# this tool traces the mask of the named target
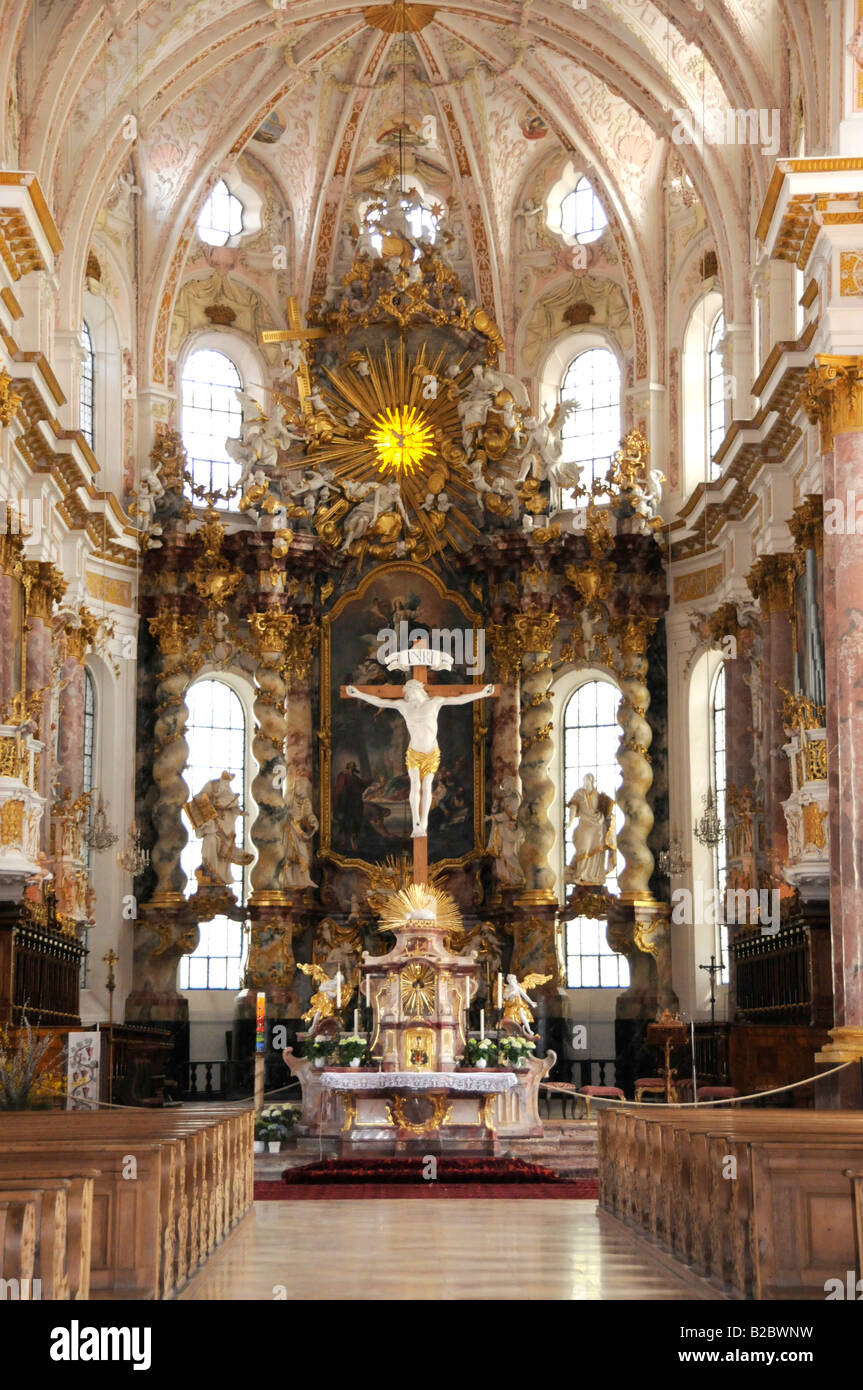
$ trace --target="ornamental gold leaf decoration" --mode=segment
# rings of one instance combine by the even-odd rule
[[[436,973],[431,966],[415,961],[401,973],[400,985],[402,1009],[405,1015],[414,1016],[427,1015],[431,1013],[434,1001]]]

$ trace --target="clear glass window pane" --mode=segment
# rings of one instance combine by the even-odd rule
[[[225,440],[239,438],[242,426],[242,409],[235,392],[243,385],[238,371],[232,360],[225,354],[212,349],[199,349],[190,355],[184,367],[182,377],[182,435],[195,484],[210,490],[224,490],[237,485],[242,466],[229,457]],[[230,504],[220,503],[222,510]]]
[[[594,776],[597,789],[615,798],[620,781],[620,770],[616,756],[622,734],[617,719],[620,691],[610,681],[588,681],[576,690],[567,703],[564,713],[563,750],[564,757],[562,818],[567,860],[571,855],[571,829],[568,825],[568,803],[588,772]],[[629,983],[628,963],[607,945],[605,921],[588,918],[570,920],[566,927],[567,983],[569,988],[603,987],[618,988]],[[618,833],[623,823],[623,812],[615,805],[615,827]],[[610,892],[617,891],[617,871],[605,881]]]
[[[229,190],[224,180],[219,180],[205,202],[198,219],[197,229],[200,239],[209,245],[224,246],[231,237],[239,235],[243,229],[243,205]]]
[[[186,695],[188,718],[185,734],[188,747],[187,763],[183,775],[191,797],[197,795],[208,781],[219,778],[224,770],[233,774],[232,787],[238,795],[241,808],[245,811],[246,755],[246,720],[242,702],[237,694],[225,681],[205,679],[192,684]],[[228,918],[221,916],[200,924],[200,940],[195,952],[181,961],[179,979],[180,989],[239,989],[244,945],[241,925]],[[196,889],[195,869],[201,864],[201,842],[187,820],[188,841],[181,854],[181,864],[187,876],[186,895],[190,896]],[[239,904],[245,902],[248,870],[242,865],[232,865],[232,887]],[[248,818],[236,822],[237,845],[248,839]]]
[[[94,447],[94,391],[95,361],[91,333],[86,322],[82,320],[81,333],[81,343],[83,354],[81,368],[79,399],[79,427],[91,449]]]
[[[588,179],[583,176],[578,182],[574,190],[566,195],[561,204],[561,229],[565,235],[574,237],[578,242],[585,244],[597,240],[607,226],[607,218],[601,203]]]
[[[714,684],[711,706],[712,780],[717,813],[724,826],[726,819],[726,678],[724,664],[718,671]],[[719,904],[724,904],[727,879],[727,847],[724,835],[713,849],[715,881]],[[723,969],[719,979],[721,983],[729,983],[728,946],[728,930],[722,924],[718,931],[718,943]]]
[[[707,365],[708,379],[708,455],[711,461],[712,476],[718,476],[720,471],[712,461],[724,438],[726,429],[726,402],[725,379],[722,350],[722,344],[726,329],[724,314],[720,312],[713,324],[709,340]]]
[[[580,478],[583,485],[589,487],[593,479],[605,476],[614,453],[620,446],[621,430],[620,403],[621,381],[619,364],[614,354],[607,348],[591,348],[579,354],[570,364],[564,376],[559,392],[560,402],[576,401],[578,409],[567,417],[561,433],[564,461],[581,464]],[[563,505],[574,505],[573,493],[564,494]]]

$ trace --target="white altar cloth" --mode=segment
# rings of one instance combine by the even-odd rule
[[[475,1094],[504,1094],[518,1086],[518,1080],[513,1072],[504,1072],[485,1074],[481,1072],[378,1072],[358,1071],[353,1073],[324,1071],[320,1081],[324,1089],[353,1093],[361,1091],[451,1091]]]

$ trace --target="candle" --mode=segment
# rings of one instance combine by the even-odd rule
[[[359,1032],[358,1019],[358,1011],[355,1007],[353,1017],[354,1017],[353,1028],[354,1033],[356,1034]]]
[[[497,1006],[498,1010],[501,1010],[503,1006],[503,981],[502,972],[498,972],[497,977]]]
[[[485,1010],[481,1008],[480,1013],[480,1039],[484,1040],[485,1033],[484,1029],[485,1019]]]
[[[370,978],[368,975],[365,980],[365,990],[366,1006],[367,1008],[371,1007],[370,996]]]
[[[336,1004],[337,1010],[341,1010],[341,976],[337,974],[337,983]]]

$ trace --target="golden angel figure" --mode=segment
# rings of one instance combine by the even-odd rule
[[[502,1022],[512,1022],[528,1034],[533,1035],[531,1026],[534,1020],[532,1009],[536,1007],[536,1001],[530,998],[526,991],[531,988],[547,983],[553,977],[549,974],[534,973],[527,974],[520,984],[514,972],[507,974],[503,990],[503,1015]]]
[[[346,1005],[352,992],[347,984],[339,967],[331,978],[321,966],[313,964],[299,964],[299,970],[312,978],[319,988],[312,994],[307,1012],[302,1015],[303,1021],[310,1021],[309,1032],[313,1032],[321,1021],[340,1015]]]

